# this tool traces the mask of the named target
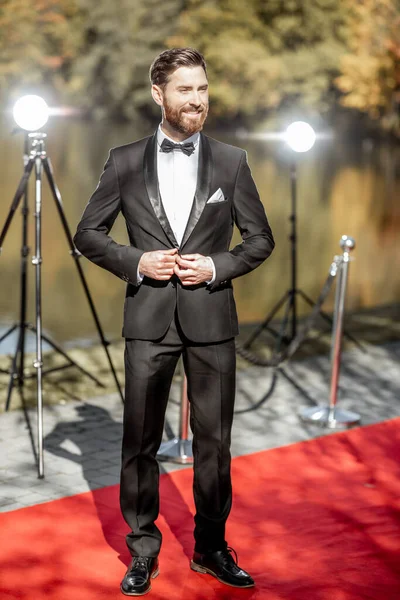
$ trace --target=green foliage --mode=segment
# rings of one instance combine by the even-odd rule
[[[4,106],[14,96],[28,89],[50,90],[52,101],[72,104],[93,115],[131,120],[158,114],[149,92],[148,69],[155,56],[167,46],[193,46],[203,52],[207,60],[211,91],[212,114],[218,123],[235,119],[251,124],[284,109],[326,111],[337,103],[338,97],[341,104],[380,120],[383,126],[399,132],[400,74],[400,19],[399,0],[114,0],[2,0],[0,7],[0,101]]]
[[[9,97],[18,94],[29,87],[46,87],[56,92],[54,100],[67,102],[98,116],[108,116],[130,119],[137,117],[139,111],[152,111],[152,101],[149,95],[148,69],[156,54],[165,49],[165,39],[172,33],[181,8],[181,0],[120,0],[113,2],[106,0],[3,0],[0,10],[0,93],[3,104],[7,103]]]
[[[330,93],[332,78],[338,74],[339,57],[345,50],[345,12],[343,7],[334,0],[236,0],[188,0],[186,9],[180,17],[178,33],[168,40],[169,46],[184,45],[194,45],[204,52],[208,63],[213,102],[213,112],[227,118],[238,117],[259,117],[275,109],[292,104],[324,110],[330,106]]]
[[[149,84],[148,73],[151,62],[158,53],[166,48],[164,41],[172,31],[181,7],[180,0],[146,0],[119,0],[117,4],[113,2],[94,0],[77,0],[83,16],[83,37],[84,41],[79,59],[72,70],[70,89],[71,96],[78,98],[81,106],[100,116],[106,115],[118,118],[134,119],[140,112],[151,107],[152,103],[149,93]]]

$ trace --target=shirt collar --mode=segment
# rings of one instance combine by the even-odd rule
[[[200,135],[200,134],[201,133],[197,132],[188,138],[180,142],[177,142],[173,140],[163,132],[161,128],[161,124],[159,124],[157,132],[157,142],[160,147],[162,142],[165,139],[167,139],[174,143],[186,143],[193,142],[194,146],[196,147],[198,143]]]

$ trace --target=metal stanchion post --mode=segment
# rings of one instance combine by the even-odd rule
[[[355,248],[355,240],[343,234],[340,243],[343,253],[342,261],[339,267],[335,301],[335,310],[332,335],[332,342],[331,359],[332,365],[330,395],[330,402],[328,406],[320,406],[309,408],[305,408],[300,411],[301,419],[306,422],[316,423],[333,429],[346,427],[360,423],[360,415],[351,411],[344,410],[337,407],[337,391],[340,372],[342,339],[343,335],[343,326],[344,310],[350,258],[350,252]]]
[[[44,144],[45,134],[38,134],[32,146],[37,152],[35,159],[36,192],[35,215],[35,256],[31,259],[34,266],[35,264],[36,316],[36,358],[33,365],[37,370],[37,416],[38,442],[38,478],[44,478],[44,460],[43,437],[43,405],[42,382],[42,368],[43,364],[42,355],[42,281],[41,272],[42,256],[41,252],[42,244],[41,216],[42,208],[42,157],[44,150]]]
[[[163,460],[181,464],[193,464],[192,443],[188,438],[189,428],[189,402],[187,392],[187,379],[185,374],[183,372],[180,411],[180,416],[179,437],[176,437],[161,444],[157,457],[159,460]]]

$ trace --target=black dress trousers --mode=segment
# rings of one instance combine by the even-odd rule
[[[193,434],[194,478],[193,490],[196,509],[194,534],[196,551],[203,553],[225,548],[225,524],[231,508],[232,496],[230,469],[230,447],[235,391],[235,376],[236,360],[234,339],[211,344],[194,343],[186,339],[175,316],[167,332],[162,339],[155,341],[126,339],[125,354],[125,369],[126,381],[123,431],[120,500],[122,515],[132,530],[127,536],[127,545],[132,555],[155,557],[160,551],[162,534],[155,523],[159,512],[159,470],[156,457],[162,438],[166,408],[173,376],[178,359],[182,353],[187,380],[191,414],[190,423]]]

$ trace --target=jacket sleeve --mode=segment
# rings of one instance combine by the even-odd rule
[[[118,177],[113,152],[111,150],[99,182],[86,207],[74,237],[74,243],[77,249],[87,258],[99,266],[109,271],[124,280],[134,285],[137,284],[138,263],[144,251],[132,246],[118,244],[108,235],[121,209],[121,203]]]
[[[210,255],[215,264],[216,276],[215,282],[208,286],[211,290],[227,281],[245,274],[255,269],[270,255],[275,245],[272,232],[270,227],[246,158],[247,153],[243,152],[238,169],[237,174],[233,199],[233,214],[235,223],[239,230],[242,237],[242,242],[229,251]]]

